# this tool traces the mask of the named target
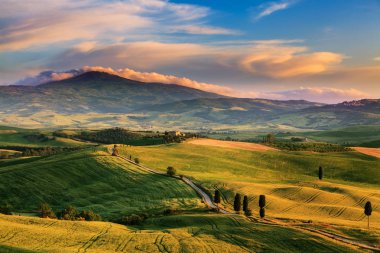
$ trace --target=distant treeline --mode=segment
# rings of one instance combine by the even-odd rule
[[[195,134],[183,135],[176,135],[175,133],[169,132],[162,133],[156,132],[134,132],[121,128],[112,128],[110,129],[105,129],[97,131],[83,131],[78,134],[73,135],[69,135],[58,131],[53,133],[55,137],[56,136],[68,138],[74,138],[94,142],[98,143],[111,144],[115,143],[141,146],[146,145],[155,145],[160,144],[180,142],[187,138],[195,137]]]
[[[302,151],[321,152],[321,153],[328,152],[340,152],[353,151],[350,148],[335,144],[328,143],[310,142],[276,142],[278,141],[271,143],[266,143],[269,145],[275,147],[279,149],[291,151]]]
[[[61,153],[71,151],[78,150],[84,147],[34,147],[12,146],[0,146],[0,149],[14,150],[19,152],[12,153],[8,152],[9,153],[1,152],[0,157],[0,158],[4,159],[5,158],[14,158],[28,156],[47,156]]]

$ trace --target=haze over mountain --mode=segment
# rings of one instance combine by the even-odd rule
[[[1,124],[34,127],[53,127],[120,126],[137,128],[156,127],[179,128],[184,129],[248,128],[285,126],[298,128],[319,129],[332,128],[340,125],[373,124],[380,124],[380,100],[363,100],[332,105],[328,105],[300,100],[292,100],[286,101],[229,97],[183,86],[174,84],[150,83],[139,82],[103,72],[90,71],[64,80],[50,82],[35,86],[6,86],[0,87]]]

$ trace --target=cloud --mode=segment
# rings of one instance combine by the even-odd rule
[[[375,57],[374,60],[376,61],[380,61],[380,55],[379,57]]]
[[[195,5],[174,3],[164,0],[150,0],[138,1],[134,0],[118,1],[109,1],[87,0],[82,1],[68,0],[46,1],[29,1],[22,4],[12,0],[3,0],[1,14],[5,25],[0,30],[0,51],[13,51],[53,44],[71,43],[80,41],[115,42],[115,40],[133,40],[146,37],[162,37],[166,34],[170,35],[174,31],[178,31],[193,34],[234,34],[231,30],[199,24],[201,19],[207,16],[210,12],[208,8]]]
[[[207,45],[187,43],[163,43],[151,41],[142,42],[124,43],[106,46],[93,47],[88,51],[87,45],[76,46],[60,55],[52,62],[53,68],[63,69],[77,64],[84,65],[105,65],[113,67],[124,66],[146,71],[155,71],[166,68],[170,73],[177,72],[185,68],[189,71],[194,70],[205,73],[219,71],[221,76],[223,72],[243,73],[250,76],[273,78],[290,78],[320,74],[329,71],[344,60],[344,55],[331,52],[312,52],[306,47],[295,45],[293,41],[269,40],[271,41],[255,41],[235,46],[227,45]]]
[[[301,87],[298,89],[278,92],[274,94],[279,95],[278,99],[296,99],[314,101],[328,103],[338,103],[338,102],[354,100],[367,98],[371,98],[372,96],[364,92],[352,88],[344,89],[340,89],[328,87]]]
[[[255,19],[257,20],[270,15],[275,12],[289,8],[289,6],[293,3],[289,1],[283,1],[281,2],[274,2],[267,4],[262,5],[260,6],[263,10],[257,15]]]
[[[205,91],[229,96],[231,95],[238,94],[230,88],[225,87],[213,84],[206,83],[202,82],[198,82],[185,77],[179,77],[172,75],[166,75],[154,72],[140,72],[127,68],[121,69],[117,69],[107,68],[99,66],[85,66],[77,70],[71,70],[58,72],[50,71],[44,71],[35,76],[25,78],[13,84],[14,85],[23,85],[34,86],[53,81],[57,81],[66,79],[77,76],[84,73],[92,71],[104,72],[109,74],[116,75],[129,79],[143,82],[152,83],[175,84],[187,87],[201,90]]]
[[[213,35],[236,35],[240,33],[238,32],[233,30],[216,27],[207,26],[189,25],[187,26],[181,26],[173,27],[173,32],[184,32],[190,34]]]

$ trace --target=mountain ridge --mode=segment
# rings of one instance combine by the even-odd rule
[[[0,87],[0,105],[2,109],[0,116],[0,124],[26,127],[29,120],[38,126],[50,127],[61,126],[77,126],[81,127],[90,126],[120,126],[147,127],[164,126],[171,128],[197,129],[202,128],[236,128],[240,126],[247,128],[253,128],[259,126],[287,126],[305,129],[327,129],[337,127],[341,125],[380,124],[380,99],[367,99],[344,102],[337,104],[325,104],[300,100],[275,100],[256,98],[243,98],[229,97],[176,84],[146,83],[129,79],[103,72],[89,71],[71,78],[42,84],[35,86],[6,86]]]

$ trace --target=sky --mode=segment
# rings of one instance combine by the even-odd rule
[[[15,0],[2,0],[0,12],[0,85],[19,84],[36,84],[53,80],[60,80],[91,70],[105,71],[128,78],[149,82],[174,83],[231,96],[276,99],[301,99],[329,103],[366,98],[380,98],[380,0],[275,0],[271,1],[255,0],[228,1],[222,0],[122,0],[56,0],[52,1],[36,0],[23,1]]]

